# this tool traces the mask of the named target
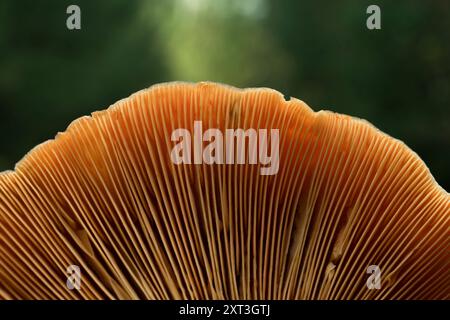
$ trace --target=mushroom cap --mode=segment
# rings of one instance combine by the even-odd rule
[[[403,143],[381,132],[366,121],[326,111],[313,112],[304,102],[293,98],[287,101],[276,91],[264,88],[240,89],[213,83],[194,84],[175,82],[150,87],[116,103],[106,110],[78,119],[54,139],[37,146],[17,164],[15,170],[0,173],[0,298],[7,299],[362,299],[448,299],[450,292],[450,259],[449,255],[450,195],[435,182],[422,160]],[[202,121],[203,129],[217,128],[224,132],[228,128],[279,129],[279,171],[273,175],[260,175],[261,164],[174,164],[169,157],[174,144],[170,134],[179,127],[194,131],[194,121]],[[66,285],[69,265],[79,265],[82,277],[81,290],[69,290]],[[381,272],[381,289],[368,289],[368,266],[377,265]]]

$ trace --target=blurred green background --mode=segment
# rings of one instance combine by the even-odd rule
[[[266,86],[306,101],[314,110],[327,109],[367,119],[383,131],[404,141],[424,160],[440,185],[450,191],[450,1],[300,1],[250,0],[70,1],[46,1],[2,0],[0,4],[0,170],[10,169],[33,146],[53,137],[77,117],[105,108],[117,100],[154,83],[176,80],[196,81],[207,80],[222,82],[241,87]],[[366,29],[366,9],[371,3],[381,6],[382,30]],[[66,28],[66,9],[72,3],[81,7],[81,31],[71,31]]]

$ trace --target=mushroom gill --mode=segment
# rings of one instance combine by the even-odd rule
[[[17,164],[15,170],[0,174],[0,298],[5,299],[448,299],[450,292],[450,260],[449,251],[450,197],[435,181],[422,161],[401,142],[384,134],[365,121],[325,111],[314,112],[304,103],[296,99],[285,101],[280,93],[269,89],[239,89],[212,83],[170,83],[151,87],[116,103],[108,109],[76,120],[53,140],[37,146]],[[275,175],[260,175],[261,164],[174,164],[169,155],[175,144],[170,134],[179,127],[194,132],[194,121],[201,121],[204,129],[217,128],[223,132],[230,128],[279,129],[279,169]],[[81,288],[72,290],[67,287],[67,267],[77,265],[81,271]],[[368,266],[379,266],[381,283],[380,289],[368,289]]]

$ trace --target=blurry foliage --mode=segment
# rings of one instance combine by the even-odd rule
[[[78,117],[106,107],[133,92],[155,83],[176,80],[194,81],[211,80],[242,87],[266,86],[276,89],[288,96],[294,96],[305,101],[315,110],[327,109],[367,119],[383,131],[404,141],[427,163],[436,179],[448,191],[450,186],[450,1],[334,1],[218,0],[118,1],[55,1],[7,0],[0,3],[0,170],[10,169],[30,148],[64,130],[71,121]],[[79,4],[82,14],[82,30],[69,32],[66,27],[66,7],[71,4]],[[371,4],[379,4],[382,12],[382,30],[366,30],[366,7]]]

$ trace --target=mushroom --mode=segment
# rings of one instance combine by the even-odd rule
[[[450,195],[437,184],[421,159],[403,143],[388,136],[365,121],[326,111],[313,112],[304,102],[293,98],[286,102],[280,93],[270,89],[240,89],[213,83],[188,84],[177,82],[153,86],[116,103],[108,109],[74,121],[65,132],[33,149],[16,166],[15,170],[0,174],[0,298],[5,299],[448,299],[450,283],[449,253]],[[278,150],[279,168],[275,174],[260,174],[265,162],[225,163],[174,163],[170,153],[181,139],[174,141],[171,133],[181,128],[193,133],[196,120],[202,123],[201,147],[207,147],[206,130],[215,129],[225,133],[227,129],[279,130]],[[267,149],[275,145],[274,136],[266,135],[252,149],[249,136],[241,141],[247,161],[266,142]],[[67,271],[74,266],[79,270],[79,287],[68,286],[73,273]],[[189,144],[184,152],[198,152]],[[374,279],[379,282],[374,288],[369,285]],[[376,278],[369,270],[377,270]]]

